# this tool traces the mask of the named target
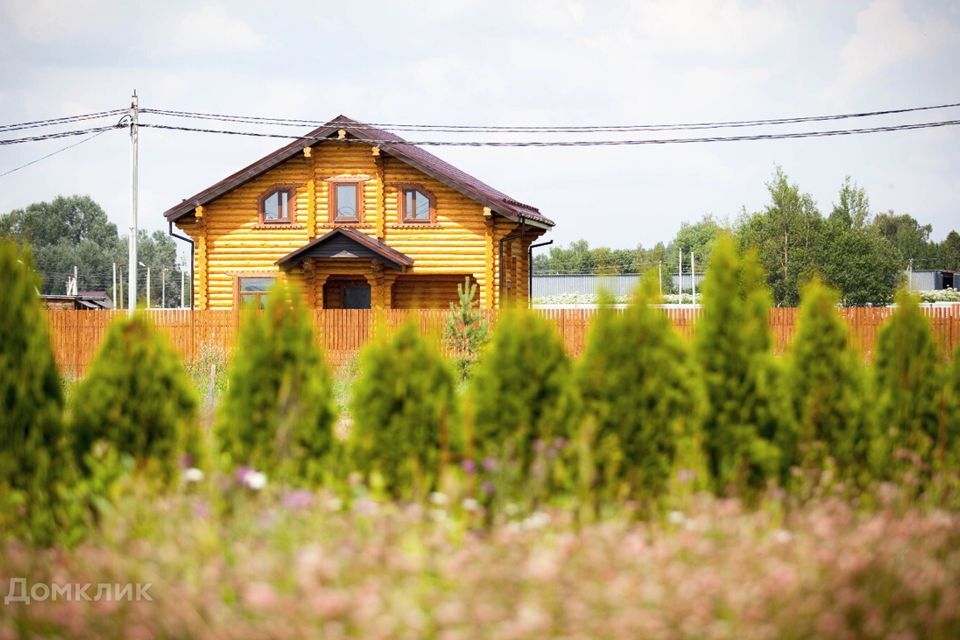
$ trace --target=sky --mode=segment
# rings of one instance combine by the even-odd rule
[[[642,124],[755,119],[869,111],[960,102],[960,3],[887,0],[766,2],[719,0],[651,2],[616,0],[419,0],[415,2],[141,2],[0,0],[0,125],[126,107],[135,88],[142,107],[328,121],[340,113],[365,122],[518,125]],[[765,185],[778,165],[828,214],[846,175],[867,191],[873,211],[906,212],[932,227],[935,240],[960,224],[960,126],[836,138],[660,146],[549,148],[427,148],[432,152],[521,201],[533,204],[558,223],[548,237],[561,244],[584,238],[593,246],[633,247],[669,241],[683,222],[695,222],[706,214],[732,221],[743,211],[760,211],[769,200]],[[140,226],[147,229],[167,229],[161,212],[284,144],[276,140],[140,129]],[[0,179],[0,213],[65,194],[89,194],[125,234],[130,206],[130,142],[125,132],[118,129]],[[73,143],[77,138],[0,146],[0,174]],[[822,128],[960,119],[960,108],[836,122]],[[195,125],[212,124],[165,120],[144,114],[141,121]],[[810,125],[787,125],[760,132],[810,130]]]

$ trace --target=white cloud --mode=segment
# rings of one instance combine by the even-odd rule
[[[241,18],[227,13],[221,6],[205,5],[193,10],[181,18],[175,34],[175,42],[180,49],[185,51],[210,53],[223,52],[250,51],[260,49],[264,43],[264,37]]]
[[[32,0],[27,2],[5,2],[0,8],[3,21],[12,25],[20,36],[29,42],[48,43],[59,42],[81,35],[109,32],[120,18],[117,13],[106,0],[79,0],[67,3],[50,0]]]

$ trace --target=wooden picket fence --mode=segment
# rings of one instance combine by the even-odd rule
[[[331,310],[313,311],[318,343],[333,366],[339,367],[355,358],[360,349],[380,330],[392,331],[410,317],[415,319],[423,333],[440,344],[443,325],[448,313],[444,310],[391,310],[380,312],[368,310]],[[159,330],[168,335],[186,362],[194,362],[210,349],[229,354],[239,328],[240,316],[232,311],[155,310],[149,312]],[[56,359],[62,371],[71,377],[84,375],[102,340],[107,327],[114,318],[124,315],[122,311],[95,311],[49,310],[48,315]],[[576,357],[583,352],[590,325],[597,312],[593,309],[539,309],[539,313],[553,322],[569,353]],[[851,343],[867,359],[872,358],[877,331],[893,310],[889,308],[847,308],[840,310],[849,326]],[[949,307],[930,307],[923,309],[931,320],[938,347],[943,355],[952,351],[960,341],[960,304]],[[796,330],[797,308],[775,308],[769,313],[775,352],[783,353]],[[665,307],[664,311],[681,334],[691,339],[701,310],[694,308],[677,308]],[[497,311],[486,311],[489,322],[496,323]]]

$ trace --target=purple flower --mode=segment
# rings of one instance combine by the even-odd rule
[[[471,459],[467,458],[461,462],[461,466],[464,471],[469,474],[473,474],[477,472],[477,467],[475,461]]]
[[[314,499],[314,495],[310,491],[303,489],[294,490],[286,492],[282,497],[281,501],[284,507],[291,510],[307,509],[313,505]]]
[[[495,486],[491,481],[487,480],[482,485],[482,490],[486,496],[492,495],[495,491]]]
[[[492,457],[485,457],[482,463],[484,470],[489,471],[494,471],[497,467],[497,460]]]
[[[251,467],[247,466],[241,466],[236,469],[234,474],[234,478],[237,483],[241,485],[246,486],[247,477],[250,473],[254,471]]]
[[[189,454],[183,454],[181,457],[179,462],[181,469],[189,469],[195,467],[195,462],[193,456]]]

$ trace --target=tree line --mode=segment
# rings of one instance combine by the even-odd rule
[[[44,294],[64,295],[76,269],[78,291],[104,291],[113,298],[113,264],[117,265],[118,279],[122,279],[124,296],[129,287],[127,235],[119,235],[117,226],[110,222],[102,207],[89,196],[60,196],[49,202],[40,202],[0,215],[0,235],[30,247],[37,270],[41,278],[40,291]],[[177,263],[177,248],[174,239],[162,231],[147,232],[141,229],[138,234],[138,261],[144,265],[137,269],[137,300],[146,301],[147,269],[151,271],[150,294],[151,306],[160,306],[162,297],[168,307],[178,307],[181,301],[181,268]]]
[[[732,224],[708,214],[696,223],[684,223],[670,244],[658,243],[651,248],[617,249],[590,246],[581,240],[536,256],[533,265],[535,273],[641,273],[662,263],[666,280],[676,267],[679,250],[686,256],[695,255],[698,267],[709,265],[713,245],[720,232],[731,232],[741,249],[755,248],[777,305],[794,306],[799,302],[802,285],[816,275],[839,291],[842,304],[855,305],[890,303],[906,268],[960,270],[960,233],[952,229],[941,243],[931,240],[932,226],[920,224],[912,215],[890,211],[872,214],[866,191],[847,178],[829,212],[825,216],[810,195],[804,192],[778,167],[767,186],[771,201],[762,210],[750,213],[744,210]],[[689,258],[685,258],[685,270],[689,268]]]

